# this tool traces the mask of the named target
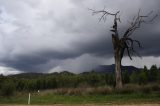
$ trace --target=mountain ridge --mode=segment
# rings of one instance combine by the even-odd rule
[[[12,75],[8,75],[8,77],[12,77],[25,78],[29,78],[42,77],[50,75],[63,75],[61,74],[66,75],[72,75],[77,74],[69,71],[63,71],[61,72],[46,73],[39,73],[33,72],[27,73],[23,73]],[[80,74],[89,73],[93,71],[97,73],[103,74],[104,73],[114,73],[115,65],[116,64],[111,64],[113,65],[100,65],[96,67],[89,71],[85,71],[78,74]],[[133,66],[122,66],[121,69],[122,67],[122,71],[126,70],[130,73],[132,73],[134,71],[138,71],[141,69]]]
[[[101,65],[94,68],[93,69],[95,72],[100,73],[114,73],[115,69],[115,64],[111,64],[113,65]],[[132,73],[134,71],[138,71],[141,69],[134,66],[124,66],[122,65],[121,67],[122,71],[126,71],[125,70],[129,72],[130,73]]]

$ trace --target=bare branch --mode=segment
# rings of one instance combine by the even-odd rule
[[[130,38],[122,38],[120,39],[124,39],[123,40],[125,43],[125,47],[123,47],[127,49],[127,51],[128,55],[132,61],[131,53],[135,54],[140,57],[141,57],[137,51],[135,51],[134,47],[134,43],[135,43],[140,47],[142,47],[139,41],[138,40],[134,40]]]
[[[131,25],[126,31],[123,36],[125,38],[126,38],[132,35],[133,33],[134,32],[139,28],[142,26],[140,25],[144,23],[147,24],[151,24],[153,20],[154,20],[159,16],[157,14],[154,16],[149,20],[146,19],[151,17],[149,16],[153,14],[153,11],[150,12],[146,15],[140,15],[141,10],[139,10],[137,16],[134,16],[132,22],[129,24]]]
[[[93,9],[88,8],[91,12],[92,10],[92,15],[103,13],[102,14],[101,18],[100,16],[100,21],[103,19],[107,19],[105,17],[109,15],[111,16],[115,16],[117,21],[117,19],[120,20],[120,16],[118,19],[117,16],[120,12],[120,11],[115,12],[117,13],[112,13],[105,10],[105,7],[103,10],[97,11]]]
[[[132,40],[137,43],[140,48],[142,48],[141,43],[137,40]]]
[[[114,24],[112,28],[114,29],[109,30],[114,33],[114,35],[118,37],[119,39],[118,34],[117,25],[117,21],[121,22],[120,18],[120,14],[118,18],[117,15],[121,12],[119,11],[115,12],[117,13],[112,13],[105,10],[105,7],[103,10],[99,11],[97,11],[93,9],[88,9],[92,11],[92,15],[98,14],[102,14],[100,18],[99,17],[99,21],[102,21],[102,19],[105,23],[107,16],[114,16]]]
[[[157,14],[148,22],[153,22],[158,16],[158,14]]]
[[[130,59],[132,60],[132,58],[130,54],[130,51],[128,46],[126,46],[127,52]]]
[[[93,14],[97,14],[101,13],[110,15],[114,16],[118,14],[118,13],[113,14],[115,13],[111,13],[109,12],[104,10],[98,11],[97,11],[93,9],[88,9],[91,10]]]

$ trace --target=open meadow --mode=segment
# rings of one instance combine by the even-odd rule
[[[83,93],[84,94],[78,93],[77,89],[65,88],[67,89],[62,88],[64,89],[50,90],[46,90],[38,92],[32,92],[31,95],[31,99],[30,104],[33,105],[44,105],[63,106],[71,106],[69,105],[76,106],[93,106],[102,105],[100,106],[109,105],[139,105],[153,104],[156,106],[160,105],[160,95],[159,91],[150,91],[144,90],[146,91],[130,92],[129,90],[127,91],[126,89],[121,91],[109,91],[111,92],[107,94],[108,90],[104,91],[102,90],[107,88],[96,88],[98,89],[92,88],[87,88],[86,90],[82,89],[80,89]],[[28,103],[28,93],[26,92],[21,93],[23,92],[18,93],[18,92],[13,95],[15,96],[5,97],[0,97],[0,106],[9,106],[5,104],[8,104],[13,105],[17,104],[21,106],[22,105],[27,105]],[[106,91],[106,94],[102,94],[102,92],[105,93]],[[97,91],[97,95],[96,93]]]

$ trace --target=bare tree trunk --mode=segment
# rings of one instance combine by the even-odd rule
[[[122,87],[122,79],[121,66],[121,50],[117,50],[116,48],[115,52],[114,56],[115,54],[115,73],[116,87],[117,89],[121,89]]]
[[[116,44],[120,41],[119,40],[118,37],[112,36],[112,42],[114,47],[114,51],[115,63],[115,75],[116,85],[116,89],[121,89],[123,87],[122,83],[122,79],[121,66],[122,52],[123,52],[121,47],[118,47],[120,46]]]

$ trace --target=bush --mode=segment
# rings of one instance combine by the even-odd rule
[[[140,89],[140,91],[143,93],[147,93],[145,94],[150,93],[151,93],[152,89],[151,90],[151,86],[142,86]]]
[[[158,70],[156,65],[152,65],[149,72],[149,80],[150,82],[154,82],[157,81],[158,77]]]
[[[15,90],[15,86],[13,82],[14,81],[6,81],[4,82],[3,83],[1,88],[1,92],[2,96],[12,96],[13,95]]]
[[[112,87],[115,83],[115,79],[113,74],[106,74],[105,76],[106,84],[108,85],[112,85]]]
[[[113,92],[113,88],[108,86],[104,86],[106,87],[101,87],[95,88],[92,92],[92,94],[99,94],[103,95],[110,94]]]
[[[142,70],[139,75],[138,78],[139,76],[138,81],[138,83],[141,84],[146,84],[148,79],[147,80],[147,75],[145,71]]]
[[[130,77],[130,81],[133,83],[137,83],[138,81],[138,73],[137,72],[133,72]]]
[[[130,77],[128,76],[130,76],[127,70],[125,70],[122,75],[123,80],[123,84],[124,82],[125,84],[130,82]]]

